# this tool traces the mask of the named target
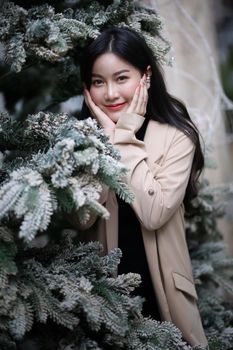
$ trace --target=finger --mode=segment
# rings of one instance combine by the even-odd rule
[[[148,93],[147,88],[145,83],[144,90],[144,94],[143,101],[142,110],[143,108],[142,115],[144,116],[146,113],[147,106],[148,100]]]
[[[93,102],[89,92],[86,88],[84,91],[84,94],[88,105],[91,106],[93,105]]]
[[[86,96],[89,107],[97,119],[98,118],[103,116],[107,117],[106,116],[99,106],[96,105],[94,101],[93,101],[89,91],[87,89],[86,91]]]
[[[141,115],[142,111],[143,102],[144,96],[144,84],[143,79],[141,79],[140,84],[140,89],[138,98],[137,103],[137,105],[135,111],[136,113]]]
[[[91,110],[94,111],[97,106],[96,105],[92,99],[89,91],[87,90],[85,90],[85,93],[88,105]]]
[[[146,82],[146,76],[144,73],[143,86],[143,99],[142,104],[141,108],[142,106],[142,110],[143,116],[146,112],[146,110],[148,99],[148,94]]]
[[[84,95],[85,101],[87,105],[92,117],[96,118],[96,112],[95,110],[97,106],[95,104],[92,99],[88,90],[86,88],[84,91]]]
[[[88,90],[86,89],[84,89],[84,98],[87,105],[89,106],[89,105],[88,96],[89,98],[88,94]]]
[[[102,111],[100,107],[96,105],[94,101],[93,101],[89,91],[87,89],[85,92],[85,96],[87,100],[88,106],[88,107],[93,118],[95,118],[102,127],[106,129],[113,129],[113,128],[115,125],[107,115]]]
[[[136,113],[140,115],[144,116],[146,112],[147,103],[148,99],[148,95],[146,85],[146,77],[144,74],[143,76],[140,83],[141,83],[141,92],[139,96],[138,102],[137,109]]]
[[[135,90],[133,98],[130,105],[129,112],[135,112],[137,105],[140,92],[140,87],[141,89],[140,83]]]
[[[143,89],[143,95],[142,106],[144,106],[147,101],[147,96],[148,96],[147,92],[146,83],[144,80]]]

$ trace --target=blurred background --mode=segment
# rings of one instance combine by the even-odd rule
[[[146,13],[139,12],[137,7],[131,6],[134,1],[114,0],[57,0],[45,1],[15,0],[14,4],[6,0],[0,0],[0,8],[5,3],[5,12],[0,10],[0,112],[10,112],[1,114],[0,136],[0,182],[5,180],[7,174],[24,163],[28,166],[28,160],[42,146],[36,128],[26,123],[36,117],[49,148],[51,127],[56,130],[63,111],[78,117],[83,100],[79,66],[83,45],[94,37],[106,22],[112,24],[126,23],[134,28],[150,28],[150,41],[157,50],[156,54],[168,55],[167,62],[164,66],[164,72],[169,92],[184,102],[192,118],[200,129],[205,153],[206,165],[198,197],[194,199],[191,212],[186,221],[187,235],[199,299],[201,314],[206,333],[211,340],[211,350],[232,349],[233,335],[233,260],[226,256],[225,243],[229,254],[233,256],[233,81],[233,0],[138,0],[139,4],[151,7],[159,14],[165,27],[160,33],[160,21],[151,9],[143,9]],[[16,238],[12,245],[5,247],[12,240],[10,231],[6,231],[6,238],[0,237],[0,258],[3,251],[3,276],[0,269],[0,284],[5,297],[0,300],[0,330],[3,319],[9,318],[8,325],[14,325],[4,329],[6,338],[0,338],[0,348],[6,348],[3,342],[12,343],[10,338],[13,334],[15,346],[19,338],[22,346],[18,349],[39,349],[30,344],[38,337],[44,341],[36,314],[40,315],[40,303],[31,302],[31,290],[42,296],[41,303],[50,309],[50,298],[43,291],[49,289],[45,282],[39,284],[41,289],[38,293],[38,278],[41,274],[35,269],[35,289],[32,289],[27,270],[27,260],[34,256],[33,245],[28,249],[30,254],[15,258],[16,247],[22,242]],[[67,228],[66,218],[55,217],[45,234],[38,237],[43,239],[42,250],[51,244],[51,254],[45,254],[47,259],[52,262],[57,251],[53,248],[54,236],[58,240],[57,232]],[[44,328],[50,343],[50,334],[54,334],[52,341],[58,343],[63,335],[56,326],[47,333],[47,323]],[[12,206],[6,190],[5,200],[1,197],[3,210]],[[14,220],[8,220],[9,227],[13,226],[15,231],[21,223]],[[41,123],[48,112],[53,112],[48,116],[52,124]],[[15,305],[15,277],[19,286],[17,300]],[[9,303],[7,284],[12,291],[13,299]],[[109,11],[105,9],[112,3],[118,9]],[[44,201],[39,201],[38,208],[44,208]],[[26,331],[32,329],[33,317],[35,334]],[[25,280],[29,293],[23,292]],[[61,202],[68,203],[67,196],[62,197]],[[42,345],[41,349],[53,349],[49,344],[47,348]],[[169,52],[167,40],[172,44]],[[59,319],[64,319],[63,310]],[[69,344],[69,339],[65,339],[65,344]],[[64,345],[60,350],[69,348]],[[43,5],[35,9],[34,5]],[[22,303],[22,294],[26,297]],[[73,17],[78,20],[73,24]],[[15,274],[16,267],[20,273]],[[29,200],[27,206],[32,207]],[[77,11],[71,10],[77,6]],[[65,267],[65,274],[69,272]]]
[[[205,169],[205,176],[214,184],[233,184],[233,54],[233,0],[227,0],[144,0],[145,4],[153,7],[158,11],[164,22],[164,34],[170,41],[172,46],[171,55],[172,66],[165,67],[165,76],[170,92],[185,102],[192,117],[200,129],[206,148],[211,147],[210,157],[217,163],[215,169]],[[219,224],[226,240],[229,253],[233,256],[233,199],[230,195],[226,200],[226,216]]]
[[[229,184],[233,194],[233,36],[233,0],[143,0],[139,2],[153,8],[158,12],[164,25],[163,36],[171,42],[171,49],[169,53],[171,65],[164,65],[165,77],[170,92],[185,103],[193,119],[199,127],[207,153],[212,149],[209,155],[216,163],[215,169],[206,168],[204,175],[214,184]],[[32,61],[16,74],[12,74],[6,65],[0,65],[0,111],[7,110],[19,120],[29,113],[49,110],[55,112],[63,111],[77,115],[82,103],[82,87],[77,63],[74,57],[66,57],[60,65],[56,63],[50,66],[41,61],[39,65]],[[233,255],[233,195],[226,197],[225,209],[226,215],[220,222],[220,227],[226,241],[229,252]],[[4,61],[6,47],[0,41],[0,61]],[[31,7],[31,1],[18,1],[14,3],[27,7]],[[57,10],[63,10],[59,7],[63,2],[58,1],[53,3]],[[19,58],[24,55],[14,47],[15,53]],[[64,3],[72,4],[71,0],[66,0]],[[45,3],[38,0],[33,4]],[[82,3],[81,0],[72,3]],[[76,52],[77,58],[80,53]]]

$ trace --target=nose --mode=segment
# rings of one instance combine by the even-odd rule
[[[119,96],[119,92],[117,87],[116,84],[109,82],[106,86],[105,97],[106,101],[111,101],[117,99]]]

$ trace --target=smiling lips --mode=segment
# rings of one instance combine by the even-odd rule
[[[125,101],[124,103],[113,105],[105,105],[106,108],[110,110],[118,110],[122,108],[126,103]]]

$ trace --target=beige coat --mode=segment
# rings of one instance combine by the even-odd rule
[[[191,345],[207,345],[207,341],[205,336],[196,302],[197,296],[194,284],[190,259],[186,241],[184,226],[184,211],[183,200],[190,173],[194,152],[194,146],[190,139],[177,129],[166,124],[161,124],[151,120],[148,125],[143,143],[135,138],[135,134],[143,124],[144,118],[135,114],[121,116],[116,126],[113,142],[121,154],[121,161],[130,169],[126,178],[127,183],[133,191],[135,198],[132,206],[140,222],[147,259],[156,297],[159,305],[162,319],[173,322],[182,332],[184,339]],[[106,207],[111,215],[109,221],[100,220],[99,225],[98,239],[102,242],[107,252],[118,246],[118,207],[115,195],[112,191],[106,191],[102,198],[102,202],[106,202]]]

